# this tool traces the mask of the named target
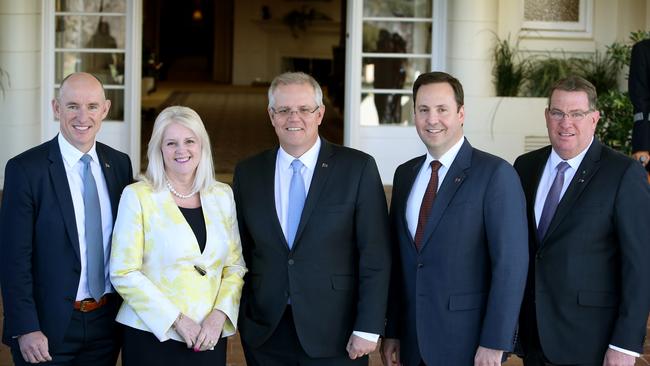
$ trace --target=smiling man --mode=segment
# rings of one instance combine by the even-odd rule
[[[270,86],[268,112],[280,146],[240,162],[235,170],[234,188],[243,252],[249,272],[246,276],[241,302],[239,326],[248,366],[300,365],[315,366],[368,365],[368,354],[375,349],[379,335],[383,333],[390,265],[387,209],[385,196],[376,165],[372,157],[359,151],[332,144],[319,137],[318,130],[325,112],[321,88],[312,77],[303,73],[285,73],[275,78]]]
[[[527,267],[527,237],[524,196],[514,169],[504,160],[473,148],[463,135],[463,126],[465,118],[463,88],[457,79],[443,72],[431,72],[420,75],[413,85],[416,129],[428,152],[401,165],[395,171],[390,216],[393,251],[393,263],[386,337],[382,344],[382,359],[385,365],[426,366],[471,365],[500,365],[504,351],[513,350],[516,325],[523,293]]]
[[[563,365],[632,366],[642,351],[650,302],[649,271],[650,247],[650,217],[646,214],[650,203],[650,188],[640,163],[601,144],[593,135],[600,116],[596,106],[597,93],[594,86],[585,79],[573,76],[557,82],[550,91],[545,117],[551,145],[521,156],[514,162],[525,190],[528,206],[530,268],[520,323],[525,366]]]
[[[13,158],[6,165],[4,190],[0,216],[0,277],[5,316],[2,342],[10,346],[15,364],[50,362],[59,365],[75,364],[114,365],[121,345],[121,335],[115,319],[120,300],[114,293],[108,277],[108,265],[111,235],[120,195],[124,187],[132,181],[132,169],[128,156],[96,141],[96,136],[110,108],[100,81],[90,74],[74,73],[62,80],[58,97],[52,101],[53,110],[60,123],[60,135]]]

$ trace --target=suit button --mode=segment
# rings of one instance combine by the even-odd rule
[[[422,263],[418,263],[417,266],[417,268],[422,268],[424,265]]]
[[[293,265],[294,263],[294,259],[289,259],[288,262],[289,265]]]
[[[82,271],[78,268],[74,268],[74,270],[73,270],[76,274],[80,274],[81,272]]]

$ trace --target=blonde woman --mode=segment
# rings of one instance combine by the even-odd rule
[[[142,180],[125,188],[121,198],[113,236],[110,266],[111,282],[124,301],[117,316],[117,321],[125,325],[122,359],[124,365],[225,365],[226,337],[235,334],[243,279],[246,269],[242,255],[232,191],[228,185],[215,181],[209,138],[199,115],[189,107],[172,106],[162,111],[155,122],[147,153],[149,164]]]

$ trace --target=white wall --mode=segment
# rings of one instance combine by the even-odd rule
[[[280,0],[252,0],[235,2],[234,17],[233,85],[250,85],[253,81],[270,82],[275,76],[281,72],[281,57],[305,57],[327,59],[332,59],[332,47],[338,44],[340,27],[340,0],[334,0],[326,2],[300,2]],[[331,17],[334,22],[316,22],[304,32],[301,31],[298,38],[293,37],[288,26],[282,23],[282,17],[293,9],[297,9],[306,4]],[[272,20],[261,21],[261,9],[263,5],[269,6]]]
[[[4,96],[0,96],[0,147],[0,187],[4,185],[4,169],[7,161],[12,157],[32,146],[37,145],[40,141],[41,126],[40,119],[41,105],[40,101],[41,79],[40,74],[41,24],[41,2],[37,0],[0,0],[0,67],[9,73],[11,86],[5,85],[6,90]]]

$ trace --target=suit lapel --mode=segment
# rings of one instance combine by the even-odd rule
[[[429,218],[427,222],[422,244],[422,250],[428,243],[431,236],[436,229],[446,209],[457,191],[464,181],[467,175],[466,172],[471,166],[472,151],[473,149],[467,140],[465,140],[449,169],[442,184],[437,193]]]
[[[288,251],[289,247],[284,234],[277,214],[275,198],[275,171],[278,148],[267,151],[264,161],[259,171],[260,193],[258,197],[260,206],[266,213],[265,217],[269,217],[271,226],[274,234],[279,238],[279,242],[284,244],[284,249]]]
[[[96,146],[96,151],[98,155],[100,165],[109,193],[112,214],[114,221],[117,215],[117,210],[121,193],[118,189],[116,178],[112,162],[105,146],[97,141]]]
[[[571,209],[588,183],[600,167],[599,163],[601,154],[602,146],[595,138],[593,143],[585,155],[574,177],[570,183],[565,193],[559,203],[556,211],[550,223],[542,243],[543,244],[563,220],[566,215],[571,211]]]
[[[61,211],[62,218],[72,246],[78,260],[80,260],[80,253],[77,228],[75,218],[75,213],[66,172],[58,142],[58,136],[50,141],[48,157],[50,161],[49,172],[53,185],[54,189]]]
[[[526,198],[527,206],[527,212],[529,225],[536,229],[535,206],[537,192],[544,169],[545,166],[551,152],[551,147],[550,145],[545,148],[533,159],[532,164],[526,167],[527,171],[523,174],[522,184]],[[533,249],[536,250],[540,245],[541,240],[537,237],[536,230],[534,230],[535,246]]]
[[[296,234],[292,250],[294,250],[298,244],[302,233],[317,203],[321,193],[326,184],[335,164],[334,156],[334,152],[330,143],[323,139],[321,139],[321,147],[309,189],[301,216],[300,222]]]
[[[402,190],[402,197],[393,197],[392,199],[402,203],[403,203],[399,209],[399,217],[401,225],[400,226],[403,231],[402,235],[408,238],[411,244],[411,249],[415,252],[415,244],[414,239],[411,234],[408,227],[408,223],[406,219],[408,200],[419,172],[426,159],[426,155],[423,156],[415,160],[413,164],[409,168],[405,169],[404,186],[411,188],[407,190]],[[423,198],[417,198],[421,200]]]

